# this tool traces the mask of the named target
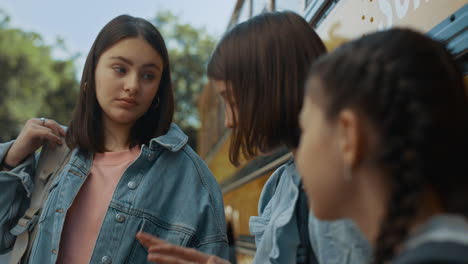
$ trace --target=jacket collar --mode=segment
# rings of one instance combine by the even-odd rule
[[[468,245],[468,223],[467,219],[462,216],[458,215],[442,214],[443,215],[434,216],[423,225],[413,237],[407,243],[406,247],[410,248],[414,248],[424,243],[431,242],[456,242],[462,244]]]
[[[455,215],[440,215],[434,217],[420,227],[416,234],[407,242],[403,251],[392,263],[399,264],[422,263],[468,263],[468,221],[463,216]]]
[[[180,150],[186,144],[188,140],[188,136],[184,134],[184,133],[176,124],[172,123],[167,133],[151,140],[149,146],[150,149],[155,149],[157,145],[159,145],[171,151],[172,152],[176,152]]]

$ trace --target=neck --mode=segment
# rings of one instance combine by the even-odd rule
[[[384,175],[376,171],[368,171],[362,173],[363,175],[357,178],[359,188],[356,189],[356,199],[350,202],[349,211],[345,212],[359,227],[362,232],[372,245],[375,246],[380,232],[381,224],[384,220],[387,210],[390,197],[389,187],[391,183],[387,179]],[[413,222],[409,224],[409,236],[430,218],[437,214],[444,213],[443,208],[436,194],[431,189],[426,189],[422,200],[415,218]]]
[[[380,231],[380,225],[386,215],[387,202],[389,198],[388,184],[383,174],[370,169],[361,169],[361,171],[355,173],[352,184],[356,186],[354,195],[349,202],[345,214],[351,218],[359,227],[361,231],[371,244],[375,245]]]
[[[290,150],[293,156],[293,157],[295,161],[297,157],[296,153],[297,155],[297,148],[290,148]]]
[[[132,125],[112,123],[108,122],[104,122],[104,136],[105,144],[104,144],[106,151],[113,152],[125,150],[129,149],[129,143],[130,133]]]
[[[415,232],[419,227],[423,225],[431,218],[436,215],[446,213],[439,198],[436,193],[432,188],[426,188],[424,192],[423,199],[419,207],[418,212],[414,220],[411,225],[410,230],[410,234]]]

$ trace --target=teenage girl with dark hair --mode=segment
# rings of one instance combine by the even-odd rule
[[[286,145],[294,154],[299,143],[300,131],[298,119],[304,95],[304,85],[309,67],[317,58],[326,52],[324,45],[312,28],[301,16],[291,12],[274,12],[260,15],[236,26],[223,37],[213,54],[208,66],[208,77],[226,103],[225,119],[227,127],[232,129],[231,139],[230,160],[237,165],[241,156],[249,158]],[[250,231],[255,236],[256,248],[254,263],[262,264],[271,263],[321,263],[332,264],[361,263],[368,261],[370,253],[368,243],[350,220],[323,222],[318,220],[308,212],[307,203],[294,160],[292,159],[276,170],[264,186],[259,203],[259,216],[252,216],[250,220]],[[159,263],[207,263],[222,260],[204,254],[170,245],[158,239],[140,235],[143,244],[149,248],[149,259]]]
[[[49,119],[30,119],[14,142],[0,144],[0,253],[10,250],[21,227],[15,224],[29,206],[37,159],[33,153],[45,142],[51,147],[63,144],[62,135],[72,151],[69,161],[48,190],[48,198],[39,216],[27,220],[27,229],[37,221],[38,231],[29,254],[23,258],[23,262],[47,264],[58,263],[146,263],[147,252],[134,237],[138,231],[144,231],[183,246],[191,247],[218,256],[227,257],[227,244],[222,197],[219,187],[207,167],[187,144],[187,137],[176,125],[171,124],[174,107],[168,53],[163,39],[158,30],[146,20],[124,15],[111,20],[99,33],[88,55],[83,74],[78,101],[69,127],[66,131],[54,121]]]
[[[307,94],[301,116],[302,135],[297,157],[297,162],[308,196],[311,208],[319,219],[329,220],[345,218],[353,219],[375,248],[374,263],[468,263],[468,131],[468,113],[467,96],[462,74],[450,54],[442,44],[416,32],[401,29],[375,33],[349,43],[314,64],[307,83]]]

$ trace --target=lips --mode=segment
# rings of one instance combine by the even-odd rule
[[[131,98],[121,98],[116,100],[118,101],[118,102],[123,105],[128,106],[134,106],[138,105],[137,101]]]

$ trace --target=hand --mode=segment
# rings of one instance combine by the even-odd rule
[[[198,251],[194,249],[173,245],[163,240],[157,238],[149,234],[141,232],[138,232],[136,236],[142,245],[148,249],[148,261],[155,263],[155,262],[163,264],[230,264],[230,262],[215,256],[205,254]]]
[[[11,147],[4,158],[4,162],[11,166],[15,167],[21,163],[27,156],[34,152],[46,142],[53,148],[58,145],[62,145],[62,141],[61,136],[65,136],[65,131],[58,123],[50,119],[41,120],[43,119],[29,119],[26,123],[16,140]]]

